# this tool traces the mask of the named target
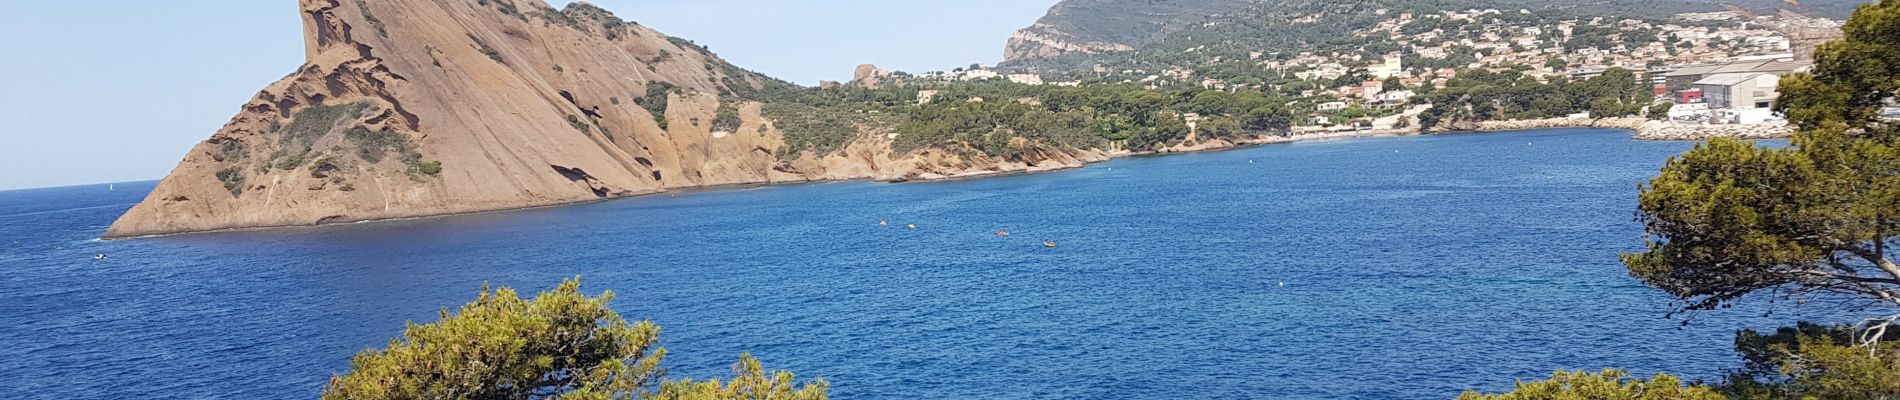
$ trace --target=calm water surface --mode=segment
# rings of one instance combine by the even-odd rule
[[[309,398],[359,350],[384,344],[408,321],[433,321],[439,308],[470,301],[484,281],[535,292],[580,274],[588,291],[614,290],[618,311],[661,324],[673,376],[722,377],[740,352],[754,352],[769,366],[828,377],[838,398],[1291,398],[1400,399],[1448,398],[1467,388],[1500,390],[1559,368],[1627,368],[1710,379],[1739,364],[1729,347],[1734,328],[1775,326],[1803,312],[1792,306],[1764,319],[1758,309],[1701,315],[1690,325],[1663,318],[1670,298],[1629,278],[1615,254],[1640,247],[1640,227],[1632,221],[1636,187],[1689,143],[1630,141],[1622,131],[1548,130],[1527,132],[1309,142],[1224,152],[1122,159],[1074,171],[934,183],[828,183],[662,195],[576,206],[431,219],[103,242],[92,240],[153,185],[145,183],[0,192],[0,390],[4,398]]]

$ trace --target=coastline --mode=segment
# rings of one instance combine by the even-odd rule
[[[1722,135],[1724,131],[1717,131],[1708,136],[1656,135],[1644,127],[1653,121],[1630,118],[1589,119],[1554,118],[1535,120],[1484,121],[1469,129],[1423,130],[1416,128],[1323,132],[1284,136],[1260,136],[1232,141],[1219,139],[1179,145],[1154,151],[1096,150],[1105,157],[1062,161],[1053,160],[1040,164],[1010,163],[999,168],[966,170],[951,174],[927,173],[909,177],[858,177],[721,184],[625,194],[606,198],[489,208],[462,211],[337,221],[321,221],[310,224],[275,224],[120,237],[101,236],[101,240],[132,240],[187,235],[301,228],[316,228],[339,225],[416,220],[568,206],[667,194],[688,193],[792,184],[861,181],[892,183],[949,181],[1072,170],[1124,157],[1151,156],[1234,150],[1266,145],[1353,138],[1390,137],[1456,133],[1485,133],[1543,129],[1580,128],[1630,130],[1635,140],[1701,140]]]

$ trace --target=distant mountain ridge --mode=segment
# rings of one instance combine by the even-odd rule
[[[1275,21],[1288,22],[1289,17],[1319,13],[1352,14],[1378,9],[1437,11],[1492,8],[1504,10],[1520,9],[1569,15],[1627,17],[1660,19],[1683,13],[1724,11],[1734,8],[1765,14],[1787,11],[1826,18],[1843,19],[1864,0],[1807,0],[1793,4],[1780,0],[1601,0],[1585,2],[1558,0],[1364,0],[1343,2],[1318,0],[1062,0],[1033,25],[1014,33],[1005,48],[1005,66],[1034,66],[1075,69],[1080,63],[1062,63],[1070,56],[1137,51],[1175,36],[1192,34],[1195,27],[1222,21],[1271,24]],[[1323,38],[1360,28],[1347,21],[1334,20],[1327,24],[1313,24],[1307,28],[1271,30],[1275,34]],[[1282,41],[1285,48],[1264,50],[1297,51],[1298,40]]]

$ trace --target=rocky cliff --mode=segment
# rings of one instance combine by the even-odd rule
[[[1005,48],[1005,62],[1010,63],[1052,58],[1072,54],[1089,54],[1131,51],[1171,30],[1205,19],[1208,15],[1238,9],[1253,0],[1064,0],[1053,6],[1047,14],[1030,27],[1019,30],[1012,35]]]
[[[192,150],[143,202],[130,210],[105,233],[108,238],[253,227],[293,226],[472,212],[572,203],[699,186],[862,178],[901,180],[1074,166],[1107,157],[1099,152],[1045,149],[1008,161],[927,149],[892,155],[887,134],[867,125],[846,147],[826,154],[787,150],[782,129],[762,112],[762,92],[804,89],[732,66],[701,47],[622,19],[583,2],[557,10],[538,0],[300,0],[305,34],[306,64],[258,93],[229,123]]]

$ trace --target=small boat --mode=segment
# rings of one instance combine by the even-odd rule
[[[880,226],[887,226],[889,225],[888,221],[884,220],[880,220],[879,223]]]
[[[105,260],[109,258],[107,255],[101,254],[96,254],[94,258],[95,261],[101,261]]]
[[[1048,248],[1053,248],[1057,247],[1057,243],[1053,241],[1048,241],[1044,243],[1044,246]]]
[[[907,227],[911,230],[916,230],[917,228],[918,227],[914,224],[908,224]]]
[[[995,236],[1002,237],[1006,237],[1011,236],[1009,232],[1005,230],[999,230],[995,232]]]

